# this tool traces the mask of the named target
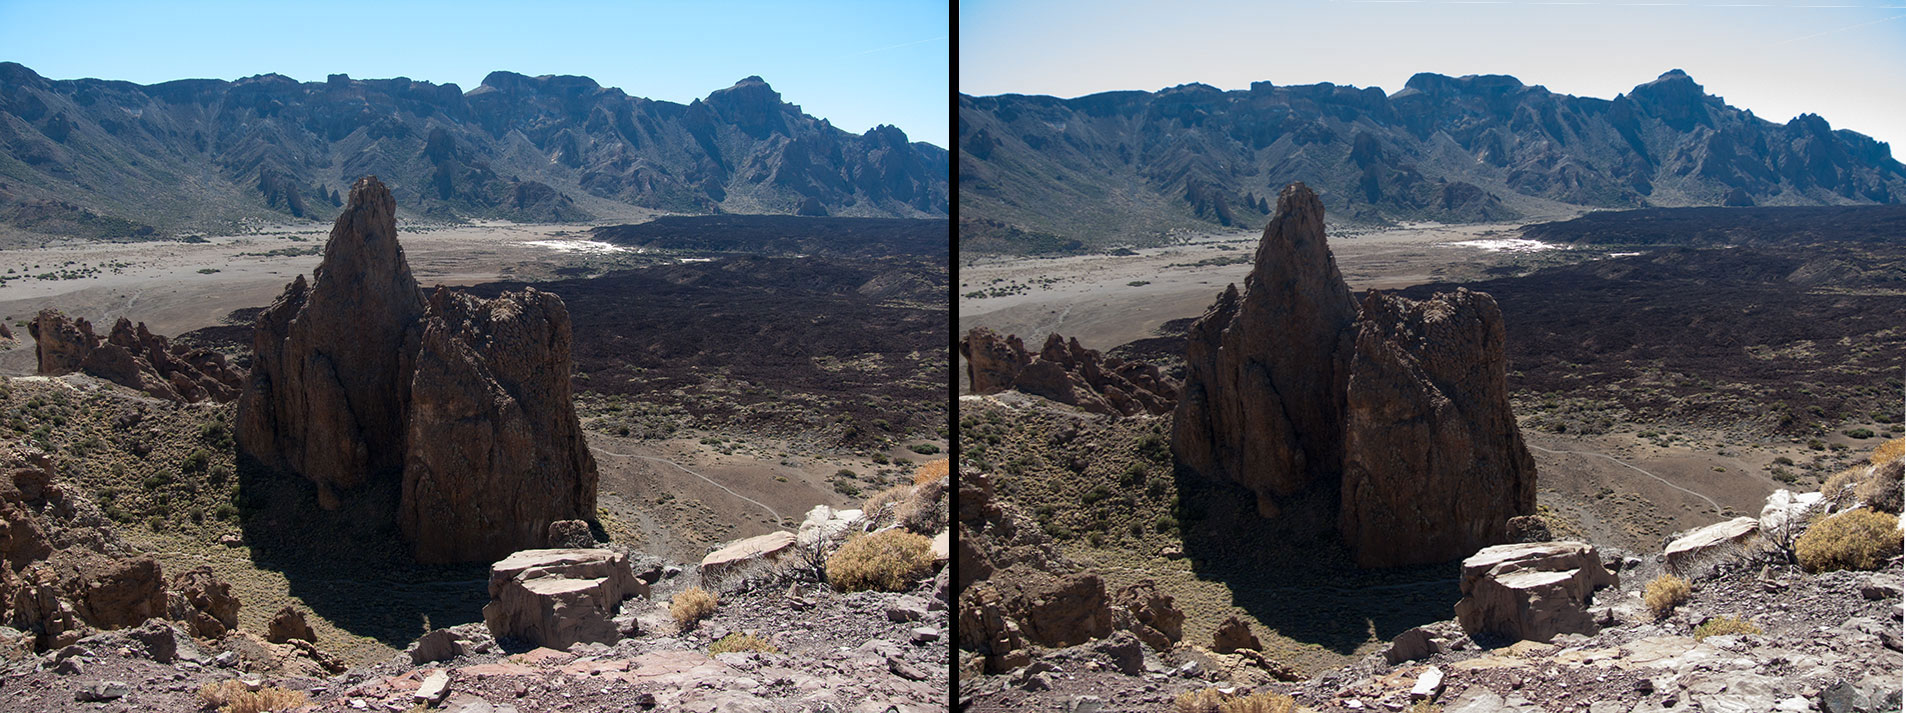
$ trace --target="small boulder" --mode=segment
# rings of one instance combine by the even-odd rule
[[[407,652],[414,665],[450,660],[468,653],[467,641],[458,639],[454,633],[446,629],[435,629],[420,637]]]
[[[418,703],[427,704],[433,704],[443,699],[448,694],[449,677],[447,672],[440,669],[430,673],[414,693],[413,697]]]
[[[125,696],[130,692],[130,686],[126,682],[114,681],[107,681],[83,684],[75,692],[75,700],[85,702],[99,702],[115,700]]]
[[[1444,673],[1437,667],[1431,666],[1418,676],[1415,683],[1410,692],[1410,700],[1434,700],[1442,692],[1444,685]]]
[[[1385,653],[1386,660],[1392,665],[1428,657],[1445,650],[1446,639],[1434,636],[1429,630],[1422,627],[1414,627],[1398,634],[1392,641]]]
[[[520,551],[493,565],[489,587],[491,602],[483,608],[485,624],[496,638],[515,637],[537,646],[564,649],[578,642],[615,643],[622,635],[613,620],[623,600],[635,596],[648,597],[648,585],[635,578],[624,554],[602,549],[547,549]]]
[[[267,641],[282,644],[294,639],[315,642],[317,637],[314,630],[307,622],[303,613],[295,607],[288,605],[278,611],[268,623]]]
[[[1221,623],[1214,634],[1213,650],[1219,653],[1232,653],[1240,649],[1262,651],[1262,645],[1257,637],[1251,632],[1249,625],[1234,615],[1229,617]]]
[[[1741,545],[1760,532],[1760,523],[1756,518],[1740,517],[1731,520],[1706,526],[1692,531],[1671,542],[1664,550],[1664,555],[1670,568],[1680,570],[1687,567],[1703,555],[1719,552],[1728,547]]]
[[[843,537],[848,530],[863,519],[863,511],[855,509],[836,510],[825,505],[818,505],[810,510],[799,527],[796,537],[797,544],[803,547],[810,547],[824,540],[832,541]]]
[[[891,622],[905,622],[920,621],[926,618],[928,611],[926,602],[917,597],[903,595],[894,598],[886,604],[886,617]]]
[[[1467,634],[1489,633],[1514,639],[1545,642],[1562,633],[1596,634],[1600,629],[1588,609],[1594,589],[1619,584],[1618,576],[1605,569],[1594,547],[1577,541],[1499,545],[1486,548],[1462,562],[1460,589],[1465,597],[1455,605],[1458,621]]]
[[[178,659],[179,648],[178,633],[172,626],[162,619],[150,619],[141,626],[126,633],[129,637],[139,642],[145,647],[147,658],[160,663],[171,663]]]
[[[595,547],[596,543],[587,523],[581,520],[559,520],[551,522],[548,528],[548,547],[555,549],[585,549]]]
[[[217,578],[209,567],[201,566],[177,575],[172,579],[167,597],[170,618],[184,623],[189,633],[200,638],[213,639],[221,637],[228,631],[238,627],[237,615],[242,603],[231,593],[229,584]]]
[[[734,541],[707,555],[700,561],[703,578],[718,577],[727,573],[734,572],[754,563],[772,564],[793,550],[797,542],[796,533],[781,531],[768,534]]]
[[[1896,571],[1889,573],[1872,574],[1860,587],[1860,591],[1863,597],[1868,600],[1893,599],[1902,598],[1902,584]]]
[[[1137,676],[1144,673],[1144,665],[1142,645],[1139,639],[1128,631],[1116,631],[1109,637],[1095,641],[1092,645],[1093,650],[1106,655],[1111,659],[1116,670],[1128,676]]]

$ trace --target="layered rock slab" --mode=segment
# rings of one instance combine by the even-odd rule
[[[1371,292],[1360,305],[1352,299],[1325,241],[1322,204],[1309,188],[1297,182],[1283,190],[1242,291],[1232,284],[1191,328],[1186,351],[1186,379],[1174,417],[1172,449],[1180,464],[1202,476],[1236,482],[1254,493],[1260,516],[1277,517],[1285,505],[1319,492],[1332,496],[1338,532],[1361,566],[1378,567],[1448,561],[1510,538],[1508,519],[1534,512],[1535,468],[1517,429],[1507,398],[1504,332],[1500,310],[1488,295],[1462,289],[1419,301]]]
[[[1587,609],[1595,589],[1618,585],[1619,577],[1605,569],[1594,547],[1580,542],[1548,542],[1489,546],[1462,562],[1460,588],[1464,596],[1455,609],[1459,623],[1468,635],[1491,634],[1511,639],[1545,642],[1562,633],[1596,634],[1601,629]]]
[[[513,637],[535,646],[563,649],[578,642],[615,643],[622,635],[613,620],[623,600],[634,596],[649,597],[649,586],[635,577],[625,555],[604,549],[544,549],[519,551],[492,565],[489,587],[491,602],[483,608],[484,622],[496,638]]]

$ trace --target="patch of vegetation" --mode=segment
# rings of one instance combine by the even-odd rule
[[[1842,570],[1877,570],[1889,559],[1901,553],[1902,543],[1897,531],[1899,518],[1891,514],[1861,508],[1837,514],[1814,525],[1795,541],[1795,553],[1802,567],[1811,572]]]
[[[906,591],[917,580],[931,573],[933,564],[930,541],[927,537],[902,530],[896,529],[852,538],[828,559],[826,567],[828,582],[841,591]]]
[[[229,679],[205,685],[198,690],[197,699],[202,709],[216,707],[219,713],[263,713],[269,711],[285,711],[305,706],[309,698],[305,692],[288,690],[272,686],[266,686],[254,691],[240,681]]]
[[[1713,617],[1695,628],[1694,635],[1697,640],[1703,640],[1709,636],[1730,635],[1749,635],[1763,633],[1761,628],[1747,620],[1728,616]]]
[[[1687,601],[1691,595],[1691,583],[1686,579],[1665,572],[1649,582],[1644,589],[1644,603],[1657,618],[1665,617],[1677,606]]]
[[[908,449],[918,454],[925,455],[934,455],[940,453],[941,449],[937,445],[929,443],[922,443],[909,445]]]
[[[701,620],[713,614],[718,606],[718,600],[715,594],[697,585],[677,593],[671,600],[669,609],[671,616],[681,629],[686,630]]]
[[[1858,439],[1866,439],[1873,438],[1876,434],[1871,429],[1862,427],[1843,430],[1842,433],[1851,438]]]
[[[1289,696],[1270,691],[1263,691],[1246,695],[1227,694],[1216,688],[1206,688],[1182,693],[1174,699],[1174,710],[1178,713],[1295,713],[1299,709],[1294,699]]]
[[[780,653],[779,649],[766,641],[750,633],[736,632],[728,635],[710,645],[708,651],[711,656],[723,653],[753,652],[770,653]]]

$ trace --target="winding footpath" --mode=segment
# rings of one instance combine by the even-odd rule
[[[1725,517],[1725,508],[1717,502],[1702,494],[1685,488],[1657,475],[1621,460],[1598,452],[1559,450],[1554,450],[1524,442],[1528,448],[1551,454],[1570,454],[1600,457],[1655,479],[1668,486],[1699,498],[1711,504],[1718,516]]]
[[[635,454],[618,453],[602,449],[594,446],[590,446],[591,450],[604,455],[640,459],[655,462],[668,464],[683,472],[701,479],[737,498],[761,507],[775,518],[777,524],[787,521],[770,507],[758,501],[741,494],[720,483],[669,459]]]

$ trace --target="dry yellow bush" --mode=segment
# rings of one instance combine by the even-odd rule
[[[1205,688],[1179,694],[1174,701],[1174,707],[1177,713],[1218,713],[1224,698],[1215,688]]]
[[[1834,515],[1810,527],[1795,543],[1795,554],[1803,568],[1811,572],[1818,572],[1844,569],[1861,570],[1878,570],[1888,559],[1901,553],[1902,545],[1897,516],[1862,508]]]
[[[1869,460],[1873,465],[1884,465],[1902,460],[1906,455],[1906,438],[1901,438],[1888,441],[1882,444],[1870,455]]]
[[[220,713],[259,713],[290,710],[304,706],[308,702],[307,694],[301,691],[293,691],[275,687],[265,687],[253,692],[242,682],[235,680],[225,680],[205,685],[197,693],[197,698],[202,708],[216,707]]]
[[[906,591],[916,581],[931,573],[934,562],[929,538],[903,530],[896,529],[852,538],[827,560],[827,581],[841,591],[861,591],[871,589],[885,591]]]
[[[681,628],[687,629],[700,620],[712,615],[718,606],[717,596],[701,587],[692,587],[677,593],[670,601],[670,614]]]
[[[862,505],[863,512],[866,517],[872,519],[878,519],[882,508],[890,504],[897,504],[903,502],[910,497],[914,487],[904,484],[900,484],[885,489],[867,498]]]
[[[1293,713],[1298,710],[1295,700],[1289,696],[1272,692],[1260,692],[1219,703],[1219,713]]]
[[[714,655],[722,653],[741,652],[781,653],[778,648],[750,633],[738,632],[729,634],[709,647],[709,654]]]
[[[1710,619],[1696,628],[1694,632],[1696,640],[1703,640],[1710,636],[1742,634],[1759,634],[1763,632],[1761,628],[1747,620],[1733,617],[1722,616]]]
[[[1691,594],[1691,583],[1687,580],[1671,574],[1664,573],[1648,583],[1644,591],[1644,602],[1656,617],[1664,617],[1676,606],[1687,601]]]
[[[1870,466],[1864,480],[1855,487],[1854,492],[1856,499],[1867,507],[1878,511],[1896,514],[1900,513],[1906,494],[1903,490],[1902,476],[1906,474],[1906,463],[1897,459]]]
[[[895,513],[895,522],[910,531],[924,535],[930,535],[946,528],[948,517],[946,490],[948,481],[940,479],[915,486],[907,498],[901,501]]]
[[[949,473],[950,459],[940,459],[942,460],[930,461],[919,465],[914,474],[913,481],[915,485],[919,485],[946,478]]]

